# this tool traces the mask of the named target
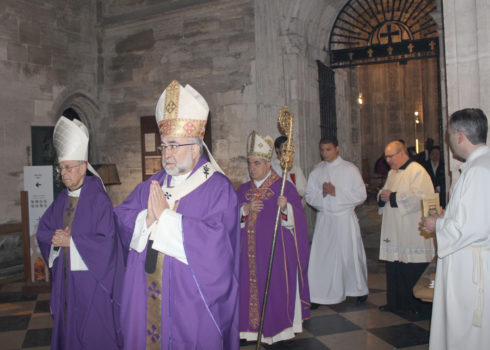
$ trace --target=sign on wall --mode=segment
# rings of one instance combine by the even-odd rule
[[[43,281],[49,281],[49,276],[48,267],[43,259],[36,239],[36,235],[40,219],[46,210],[51,204],[53,200],[53,166],[24,166],[24,190],[28,192],[29,229],[30,253],[30,261],[32,274],[31,275],[32,282]]]

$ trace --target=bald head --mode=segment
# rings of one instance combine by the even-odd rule
[[[398,169],[409,160],[407,149],[403,143],[399,141],[392,141],[386,146],[385,151],[385,158],[388,163],[393,171]]]

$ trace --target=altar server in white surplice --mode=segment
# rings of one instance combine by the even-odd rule
[[[322,139],[319,144],[320,152],[323,161],[313,169],[308,179],[305,197],[306,201],[318,211],[316,221],[310,257],[308,275],[310,283],[310,297],[313,304],[312,308],[316,308],[320,304],[335,304],[344,301],[347,296],[358,297],[358,302],[365,301],[368,293],[367,278],[366,258],[357,217],[354,210],[356,206],[362,204],[366,198],[366,188],[358,168],[353,164],[342,159],[339,155],[338,140],[334,137]]]
[[[486,143],[489,122],[481,109],[465,109],[453,113],[450,118],[448,130],[448,140],[454,155],[466,161],[461,167],[461,175],[457,181],[444,214],[437,218],[433,216],[423,219],[424,229],[429,232],[436,232],[438,254],[429,348],[433,350],[490,349],[490,150]]]
[[[391,169],[388,174],[386,182],[378,194],[378,211],[382,216],[379,259],[386,261],[387,300],[387,304],[379,307],[380,311],[393,311],[417,317],[427,315],[430,311],[430,306],[413,296],[413,288],[419,278],[435,255],[434,240],[434,235],[423,232],[419,226],[422,215],[422,209],[421,201],[424,195],[434,194],[434,188],[429,175],[423,166],[409,158],[405,145],[399,141],[391,141],[385,148],[385,157]]]

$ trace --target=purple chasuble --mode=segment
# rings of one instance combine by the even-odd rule
[[[262,307],[277,210],[277,203],[281,187],[281,178],[273,171],[258,190],[250,181],[241,185],[237,191],[240,207],[254,198],[262,200],[264,205],[263,209],[255,216],[251,213],[247,216],[244,227],[241,229],[240,244],[240,332],[258,332]],[[293,231],[282,227],[280,219],[277,234],[274,259],[263,331],[263,336],[268,338],[276,335],[284,330],[292,327],[294,318],[296,291],[298,287],[301,304],[302,320],[308,319],[310,315],[310,304],[307,274],[307,268],[309,253],[309,241],[305,214],[301,203],[301,199],[294,185],[287,181],[285,185],[284,195],[293,208],[295,225]]]
[[[71,228],[71,236],[82,259],[88,269],[87,271],[70,271],[70,254],[67,255],[67,281],[65,289],[64,274],[63,247],[60,247],[59,254],[50,270],[51,288],[50,310],[53,317],[53,327],[51,349],[91,349],[118,349],[116,326],[117,318],[112,301],[112,293],[116,267],[117,241],[115,234],[113,210],[112,204],[98,177],[87,176],[84,180]],[[37,239],[44,259],[48,263],[52,237],[56,229],[64,229],[64,215],[68,199],[68,190],[64,189],[46,211],[40,221],[37,233]],[[67,301],[66,323],[64,319],[65,297]]]
[[[236,194],[231,183],[223,174],[215,172],[212,176],[178,202],[177,212],[182,214],[182,227],[183,243],[188,265],[166,254],[163,259],[162,278],[161,303],[161,349],[183,350],[196,349],[209,350],[218,349],[235,350],[239,348],[238,318],[238,285],[239,213]],[[130,350],[145,350],[147,331],[153,332],[147,324],[147,300],[148,294],[145,267],[146,247],[142,254],[130,249],[128,256],[122,296],[121,313],[121,321],[124,339],[124,348]],[[147,207],[150,183],[154,179],[162,185],[167,173],[163,170],[138,185],[123,204],[115,208],[117,229],[124,245],[128,250],[137,215]],[[193,172],[207,161],[202,155]]]

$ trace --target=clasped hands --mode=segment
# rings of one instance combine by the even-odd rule
[[[335,197],[335,186],[330,182],[324,182],[322,187],[323,191],[323,197],[330,195]]]
[[[69,247],[70,245],[70,241],[71,237],[70,233],[70,229],[68,226],[64,228],[66,229],[57,229],[54,234],[51,241],[53,246],[58,247]]]
[[[169,208],[169,205],[158,182],[153,180],[150,185],[150,190],[148,199],[146,223],[148,227],[156,221],[161,215],[164,210]]]
[[[259,212],[263,209],[264,205],[262,200],[256,199],[252,199],[251,201],[245,204],[244,203],[243,210],[245,216],[246,216],[251,212]],[[279,196],[277,201],[277,205],[284,211],[286,209],[287,205],[287,197],[283,196]]]

